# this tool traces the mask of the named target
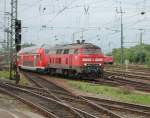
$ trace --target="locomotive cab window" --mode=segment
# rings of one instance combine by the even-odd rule
[[[63,54],[69,54],[69,49],[65,49]]]
[[[83,50],[83,54],[101,54],[102,52],[100,48],[84,48]]]

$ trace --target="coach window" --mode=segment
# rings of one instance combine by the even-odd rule
[[[49,52],[49,50],[47,49],[45,49],[45,54],[48,54]]]
[[[56,54],[57,51],[53,49],[50,49],[49,54]]]
[[[63,54],[69,54],[69,49],[65,49]]]

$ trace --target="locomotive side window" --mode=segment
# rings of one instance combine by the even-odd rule
[[[84,48],[83,53],[86,54],[101,54],[102,52],[100,48]]]
[[[62,49],[57,49],[56,54],[61,54],[62,53]]]
[[[69,49],[65,49],[63,54],[69,54]]]

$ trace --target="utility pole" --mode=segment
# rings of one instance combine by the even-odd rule
[[[84,39],[84,35],[83,32],[84,34],[84,29],[82,29],[82,33],[81,37],[82,41]]]
[[[144,44],[143,43],[143,37],[144,29],[138,29],[140,32],[140,36],[139,41],[140,39],[140,45]]]
[[[10,39],[9,41],[10,37],[9,38],[10,34],[10,22],[9,24],[10,20],[9,22],[10,18],[8,15],[7,19],[8,17],[7,26],[7,31],[6,29],[7,35],[7,44],[8,54],[10,50],[9,45]]]
[[[6,31],[5,33],[6,27],[6,14],[5,16],[6,8],[6,0],[4,0],[4,41],[6,41]]]
[[[75,43],[75,33],[73,31],[72,38],[73,38],[72,42]]]
[[[9,18],[10,13],[9,12],[5,12],[5,17],[7,20],[7,25],[5,29],[6,35],[7,40],[6,38],[7,47],[6,45],[7,51],[7,57],[6,55],[7,59],[7,63],[9,64],[10,60],[10,51],[9,53],[10,49],[9,47],[10,39],[9,41],[10,37],[9,38],[10,34],[10,22],[9,24],[10,16]]]
[[[123,32],[123,15],[125,12],[124,13],[121,6],[120,5],[120,9],[119,12],[117,8],[116,11],[119,15],[120,13],[120,15],[121,23],[120,21],[121,25],[121,64],[124,64],[124,45]]]
[[[143,41],[143,32],[140,32],[140,45],[142,45]]]
[[[11,57],[10,64],[10,79],[12,80],[16,80],[16,85],[19,82],[20,78],[20,77],[17,67],[17,51],[20,50],[21,36],[20,31],[21,33],[21,20],[18,20],[17,15],[18,4],[18,0],[11,0],[11,30],[10,45],[10,59]],[[15,49],[14,47],[15,44]]]
[[[139,29],[140,31],[140,40],[139,38],[140,42],[139,40],[140,43],[141,51],[140,51],[142,55],[144,49],[143,44],[143,33],[144,29]],[[143,58],[141,54],[140,56],[140,62],[142,63],[143,62]]]
[[[110,41],[108,42],[109,52],[111,52],[111,42]]]

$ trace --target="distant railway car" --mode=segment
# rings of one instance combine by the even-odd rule
[[[22,50],[18,53],[18,66],[23,69],[31,70],[41,72],[48,72],[51,74],[62,74],[66,76],[75,76],[79,78],[96,78],[103,75],[103,71],[104,57],[100,47],[97,46],[90,43],[73,43],[75,44],[60,45],[52,46],[44,45],[41,47],[36,47],[26,48]]]
[[[18,66],[23,69],[35,71],[41,72],[41,71],[43,72],[47,70],[47,54],[49,50],[48,51],[47,47],[41,46],[43,47],[29,47],[21,50],[18,54]]]
[[[88,77],[92,77],[96,78],[103,75],[103,66],[104,62],[103,59],[104,57],[102,51],[100,50],[102,49],[97,46],[90,43],[74,43],[76,44],[58,45],[52,48],[50,48],[48,56],[48,68],[50,73],[60,73],[66,75],[75,75],[81,78]]]
[[[104,56],[104,63],[107,64],[113,64],[113,57],[111,56]]]

